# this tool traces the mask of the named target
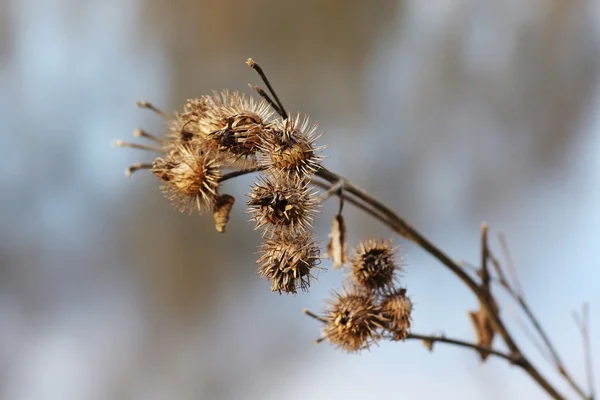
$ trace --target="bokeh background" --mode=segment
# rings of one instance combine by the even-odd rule
[[[226,235],[215,233],[211,218],[180,214],[163,198],[152,175],[140,173],[125,180],[123,169],[132,162],[150,160],[150,154],[109,146],[114,138],[128,139],[137,126],[160,133],[162,120],[134,106],[137,99],[149,100],[166,109],[179,109],[186,99],[223,88],[242,90],[259,79],[243,62],[251,56],[266,69],[288,109],[310,114],[327,133],[321,141],[329,144],[326,164],[386,202],[456,259],[478,261],[479,223],[488,221],[493,232],[504,231],[529,300],[581,384],[585,384],[581,340],[569,313],[590,301],[595,361],[600,367],[600,264],[596,257],[600,236],[600,6],[598,1],[528,0],[279,1],[120,0],[1,0],[0,5],[0,311],[0,398],[15,400],[60,399],[467,399],[546,398],[522,371],[493,358],[481,366],[477,354],[439,344],[431,354],[419,342],[385,343],[359,355],[346,355],[325,344],[312,346],[320,327],[301,313],[303,306],[319,312],[330,290],[340,286],[342,272],[323,271],[308,295],[284,296],[270,293],[268,284],[256,276],[255,250],[260,238],[243,213],[243,198],[253,178],[245,177],[227,185],[238,201]],[[407,266],[403,281],[415,303],[414,332],[442,332],[465,340],[474,337],[465,311],[478,307],[473,296],[443,267],[413,245],[398,240]],[[371,235],[390,236],[389,231],[347,206],[350,243]],[[512,330],[550,380],[560,382],[514,321],[515,308],[507,301],[503,309]],[[326,205],[317,223],[318,234],[325,240],[335,205]],[[574,396],[567,386],[557,383],[563,393]]]

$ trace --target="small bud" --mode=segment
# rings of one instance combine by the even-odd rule
[[[353,255],[350,261],[351,269],[351,275],[354,281],[368,290],[381,291],[393,289],[397,272],[401,268],[395,264],[395,257],[396,249],[391,247],[391,241],[372,240],[367,240],[362,242],[353,250]]]
[[[409,297],[406,296],[406,289],[399,289],[384,296],[382,299],[380,304],[383,317],[387,320],[386,328],[392,335],[393,340],[405,340],[407,336],[411,323],[412,303]]]
[[[310,279],[313,277],[310,271],[320,263],[319,248],[309,234],[275,234],[272,238],[267,238],[261,246],[260,251],[261,255],[257,262],[260,265],[259,270],[261,277],[265,278],[271,282],[271,289],[273,292],[296,293],[298,288],[303,291],[307,291],[310,285]]]
[[[333,292],[334,298],[329,301],[329,305],[324,314],[326,325],[324,331],[324,338],[333,344],[348,352],[355,352],[364,349],[368,349],[371,344],[375,343],[379,335],[378,330],[384,327],[386,323],[385,319],[381,315],[379,306],[377,304],[375,295],[371,292],[359,291],[354,288],[349,290],[345,288],[342,293],[337,292]]]
[[[216,230],[221,233],[225,233],[226,226],[229,220],[229,216],[235,201],[235,198],[232,196],[227,194],[223,194],[216,197],[213,212],[213,217],[215,224]]]
[[[329,235],[330,240],[327,246],[327,250],[328,256],[333,260],[333,269],[338,269],[347,262],[347,257],[346,228],[344,219],[342,214],[337,214],[333,220],[332,229]]]

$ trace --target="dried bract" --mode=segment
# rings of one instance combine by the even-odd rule
[[[213,209],[213,219],[215,223],[216,230],[221,233],[225,233],[226,226],[229,220],[229,216],[232,209],[235,201],[234,197],[228,194],[223,194],[216,197]]]
[[[474,330],[477,338],[477,344],[480,346],[491,348],[495,332],[491,321],[486,310],[482,307],[477,311],[472,311],[468,312]],[[489,355],[489,352],[484,351],[480,351],[481,361],[485,361]]]
[[[201,214],[207,209],[211,209],[218,191],[220,174],[219,163],[214,152],[205,149],[201,146],[181,145],[163,158],[157,158],[153,164],[152,171],[164,184],[161,188],[168,198],[182,211],[188,209],[192,211],[195,207]]]
[[[401,269],[395,262],[395,257],[396,249],[391,246],[391,241],[371,240],[367,240],[361,242],[354,250],[350,262],[351,276],[354,281],[366,289],[376,291],[389,290],[393,289],[397,272]]]
[[[299,288],[303,291],[307,291],[310,285],[310,279],[313,278],[311,272],[313,268],[317,267],[320,262],[320,252],[319,247],[309,234],[298,234],[294,235],[288,234],[276,234],[271,238],[267,238],[261,246],[260,251],[261,255],[257,262],[261,277],[265,278],[271,282],[271,289],[273,292],[296,293]]]
[[[297,228],[301,233],[310,228],[313,216],[317,207],[317,194],[311,191],[311,187],[305,180],[296,177],[276,176],[263,177],[252,188],[248,199],[249,212],[253,214],[253,219],[256,223],[256,229],[266,226],[277,230],[281,228],[288,228],[294,232]]]
[[[330,240],[327,246],[327,250],[328,256],[333,260],[333,269],[338,269],[347,262],[347,249],[346,228],[344,219],[342,214],[336,214],[333,220],[332,229],[329,235]]]
[[[355,352],[367,348],[376,341],[379,335],[378,330],[384,327],[386,322],[382,316],[374,294],[366,291],[359,291],[355,289],[344,289],[342,293],[334,292],[334,298],[330,300],[328,308],[325,310],[324,319],[326,323],[324,331],[324,338],[333,344],[348,352]]]
[[[434,348],[435,341],[431,339],[422,339],[421,342],[427,349],[428,351],[432,352]]]
[[[392,335],[392,340],[405,340],[407,336],[411,323],[412,303],[409,297],[406,296],[406,289],[399,289],[384,296],[380,303],[382,316],[387,320],[386,328]]]
[[[289,174],[303,177],[314,172],[319,168],[322,158],[318,153],[323,147],[316,147],[314,143],[321,135],[316,133],[318,124],[311,124],[308,118],[306,118],[300,122],[300,116],[284,120],[279,120],[272,124],[272,129],[268,130],[262,138],[260,146],[261,153],[259,163],[266,168],[285,172]]]

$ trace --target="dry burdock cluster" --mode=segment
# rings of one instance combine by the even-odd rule
[[[152,145],[116,141],[114,145],[151,151],[159,154],[152,163],[131,165],[127,170],[127,175],[142,169],[150,170],[160,182],[162,191],[182,211],[212,212],[217,231],[224,232],[235,202],[234,196],[222,192],[225,181],[253,172],[259,176],[247,196],[247,212],[263,239],[257,262],[259,275],[270,282],[271,290],[282,294],[308,290],[321,261],[321,243],[314,237],[313,222],[321,203],[334,196],[340,200],[338,210],[334,218],[326,250],[334,269],[347,266],[342,290],[334,291],[322,316],[305,310],[306,314],[323,323],[323,336],[316,342],[327,341],[349,353],[368,348],[382,338],[393,340],[419,339],[430,350],[439,342],[477,350],[483,361],[490,355],[502,358],[522,369],[554,399],[564,398],[527,358],[505,325],[491,286],[501,287],[514,299],[534,327],[541,342],[539,346],[556,369],[581,398],[593,399],[593,385],[587,394],[572,378],[525,300],[509,257],[508,269],[504,268],[492,254],[487,242],[487,225],[482,227],[482,259],[478,267],[454,261],[393,211],[364,191],[322,166],[322,147],[315,144],[321,135],[317,125],[307,118],[288,114],[261,68],[250,59],[247,64],[259,74],[270,93],[255,85],[260,101],[236,92],[223,91],[187,101],[180,112],[169,115],[146,102],[139,102],[139,106],[153,111],[166,119],[166,135],[159,137],[138,129],[133,135],[150,140]],[[449,338],[444,335],[423,335],[410,332],[413,306],[405,288],[399,285],[401,269],[396,249],[389,240],[374,239],[362,241],[351,251],[347,250],[346,224],[342,213],[344,202],[349,202],[389,227],[393,232],[421,247],[457,276],[476,295],[479,309],[468,313],[475,332],[475,342]],[[591,371],[587,315],[585,311],[580,327],[586,348],[588,370]],[[501,337],[507,350],[495,350],[493,346],[494,337]],[[321,194],[317,193],[316,186],[326,190]]]
[[[319,205],[330,196],[320,196],[313,183],[314,174],[321,169],[322,147],[314,142],[321,136],[317,124],[304,117],[287,115],[274,92],[274,100],[259,88],[262,99],[258,101],[237,92],[223,91],[187,101],[182,111],[170,116],[146,102],[138,103],[141,107],[150,108],[167,120],[167,132],[163,139],[138,129],[134,134],[154,141],[153,146],[117,141],[116,146],[140,148],[160,153],[152,164],[136,164],[127,169],[128,174],[141,169],[148,169],[157,177],[166,196],[181,210],[204,212],[212,210],[217,231],[224,232],[235,201],[233,195],[221,193],[223,181],[248,173],[258,173],[258,178],[247,196],[247,211],[257,230],[262,231],[263,241],[259,249],[258,274],[270,282],[272,291],[280,293],[295,293],[308,290],[315,271],[322,268],[319,242],[315,237],[312,224]],[[405,339],[410,325],[411,303],[403,289],[396,288],[399,268],[391,241],[370,240],[359,243],[349,260],[349,272],[343,293],[335,293],[324,317],[327,321],[323,337],[347,351],[357,351],[367,347],[387,332],[392,339]],[[328,251],[336,269],[348,262],[345,226],[341,199],[339,212],[334,216]],[[249,64],[264,75],[258,66],[249,59]]]

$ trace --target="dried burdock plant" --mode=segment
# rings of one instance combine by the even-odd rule
[[[259,247],[258,274],[270,282],[272,292],[291,294],[308,291],[321,262],[319,241],[312,230],[312,220],[319,205],[335,195],[340,201],[334,220],[326,251],[335,269],[347,264],[348,272],[340,291],[335,291],[321,317],[305,309],[306,314],[323,324],[323,335],[317,342],[327,341],[348,352],[358,352],[383,339],[395,341],[418,340],[433,352],[435,343],[443,343],[477,351],[484,362],[488,357],[497,357],[519,367],[553,399],[565,399],[555,385],[530,360],[507,327],[496,297],[499,288],[510,295],[533,327],[536,342],[559,376],[563,378],[580,398],[590,400],[595,396],[591,377],[587,392],[576,382],[525,299],[503,236],[500,241],[507,261],[503,266],[488,247],[488,227],[484,224],[481,230],[481,260],[479,266],[456,262],[396,213],[371,195],[322,165],[324,146],[315,144],[321,135],[317,123],[311,123],[307,116],[290,116],[260,66],[250,59],[246,63],[259,74],[269,92],[257,86],[253,87],[261,98],[257,100],[237,92],[222,91],[188,100],[180,112],[169,115],[148,102],[138,102],[138,106],[152,111],[167,121],[163,138],[140,129],[134,131],[134,136],[150,141],[149,145],[118,141],[114,145],[144,150],[157,154],[152,162],[134,164],[127,169],[127,176],[138,170],[149,170],[158,178],[167,197],[182,210],[212,210],[217,231],[224,232],[235,201],[233,196],[219,193],[222,185],[240,176],[254,173],[261,174],[248,195],[248,209],[257,228],[264,229],[263,242]],[[468,312],[476,335],[473,342],[451,338],[443,334],[424,335],[411,331],[413,319],[419,321],[404,285],[400,287],[401,267],[391,240],[373,239],[359,242],[348,260],[346,226],[343,214],[344,202],[352,204],[386,226],[401,238],[414,243],[436,259],[451,272],[474,294],[479,310]],[[588,376],[592,377],[591,347],[587,318],[577,319],[584,343]],[[494,337],[503,342],[503,349],[494,348]],[[317,195],[313,187],[325,189],[324,195]]]

